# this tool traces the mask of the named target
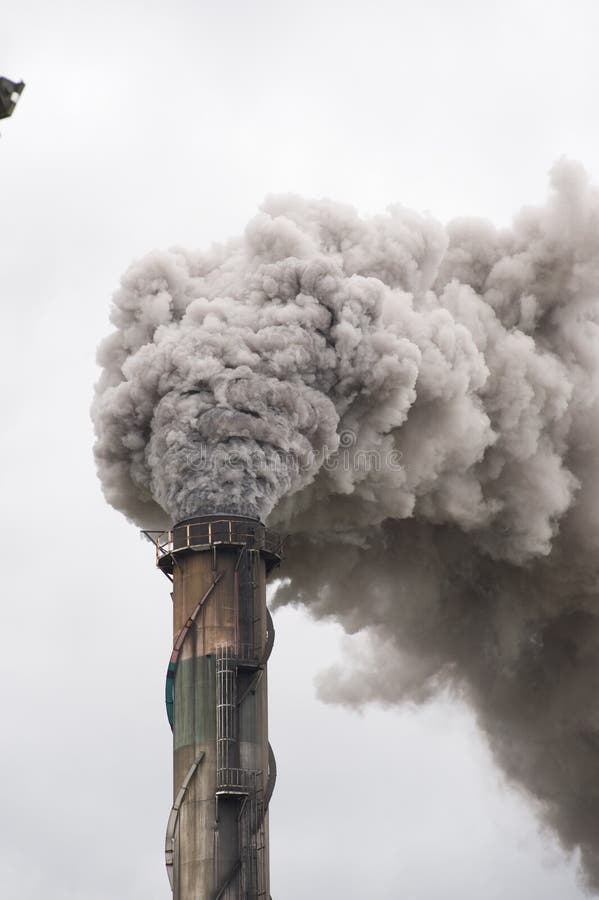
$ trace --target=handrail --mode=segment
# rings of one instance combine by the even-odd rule
[[[174,727],[174,684],[179,658],[184,642],[202,607],[212,592],[223,576],[223,571],[217,573],[213,581],[194,609],[184,626],[180,630],[175,641],[172,653],[168,664],[165,689],[165,699],[167,715],[171,729],[172,731]]]
[[[175,527],[165,531],[145,530],[141,532],[155,545],[157,562],[174,552],[181,550],[220,544],[244,545],[249,541],[256,542],[256,548],[278,556],[282,554],[283,539],[260,523],[253,526],[231,519],[223,518],[207,522],[191,523]],[[220,529],[216,526],[226,526]]]
[[[268,748],[268,758],[269,774],[265,792],[264,803],[265,812],[267,811],[269,806],[272,795],[276,784],[277,776],[277,772],[276,759],[271,745],[269,741]]]
[[[267,662],[271,654],[273,648],[275,637],[275,631],[274,624],[271,613],[267,605],[266,607],[267,625],[267,630],[265,647],[263,655],[260,661],[260,666],[264,666]]]
[[[168,820],[165,841],[165,856],[167,872],[171,889],[174,890],[174,880],[173,876],[174,860],[174,849],[175,835],[180,809],[188,787],[193,777],[205,755],[205,751],[200,751],[187,773],[182,783],[172,807]]]

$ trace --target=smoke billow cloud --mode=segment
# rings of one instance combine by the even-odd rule
[[[398,206],[367,220],[345,205],[290,196],[271,196],[240,238],[199,253],[181,249],[151,254],[130,267],[113,299],[112,320],[116,328],[98,350],[102,370],[93,406],[98,470],[107,501],[143,527],[158,527],[197,513],[234,512],[259,516],[290,535],[284,575],[275,603],[303,603],[317,616],[335,616],[349,632],[367,629],[373,650],[322,676],[322,696],[353,704],[426,699],[449,685],[469,700],[497,761],[509,778],[530,794],[543,821],[555,829],[566,849],[579,848],[588,888],[599,893],[599,195],[580,165],[563,160],[553,168],[547,206],[522,210],[510,229],[498,230],[485,221],[460,218],[447,226]]]

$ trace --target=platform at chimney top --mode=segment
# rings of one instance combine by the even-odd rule
[[[156,565],[168,575],[172,575],[173,568],[176,563],[176,556],[181,553],[206,551],[212,548],[230,546],[234,548],[246,547],[247,549],[259,551],[265,560],[267,573],[278,566],[281,560],[283,539],[277,534],[267,529],[264,524],[257,519],[238,515],[216,515],[194,517],[176,524],[169,531],[143,531],[144,535],[153,542],[156,548]]]

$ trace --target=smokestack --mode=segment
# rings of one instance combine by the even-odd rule
[[[102,370],[93,407],[98,469],[107,500],[143,528],[165,528],[200,511],[223,511],[223,521],[265,522],[289,534],[285,583],[279,584],[275,602],[302,602],[318,616],[334,616],[350,631],[367,630],[375,648],[373,660],[353,659],[323,679],[323,695],[346,703],[421,701],[448,685],[467,698],[502,770],[531,796],[543,821],[554,829],[566,849],[578,848],[587,885],[599,893],[599,622],[596,593],[599,580],[599,194],[580,165],[562,159],[551,171],[551,193],[544,208],[523,210],[506,230],[478,220],[459,219],[446,226],[398,206],[369,219],[338,203],[271,196],[240,237],[204,252],[181,250],[151,254],[130,267],[113,299],[113,332],[98,351]],[[178,768],[176,789],[207,790],[186,807],[218,824],[218,849],[186,848],[175,840],[175,882],[189,871],[193,891],[214,859],[223,878],[247,850],[226,833],[227,810],[249,808],[208,778],[215,745],[192,738]],[[175,583],[176,627],[181,629],[225,562],[240,554],[244,541],[199,541],[205,552],[193,553],[179,525],[163,546]],[[227,659],[218,660],[216,641],[241,653],[235,630],[234,575],[225,573],[198,616],[196,645],[187,637],[184,655],[226,680]],[[241,730],[229,744],[244,772],[266,772],[266,743],[257,762],[241,762],[247,701],[232,709]],[[235,656],[230,680],[241,697],[250,676]],[[226,583],[229,608],[212,621],[207,615]],[[206,570],[188,598],[187,586],[202,556]],[[200,701],[214,704],[214,696],[195,686]],[[262,599],[252,599],[266,629]],[[261,545],[253,564],[268,565]],[[206,754],[186,781],[200,751]]]
[[[157,565],[172,581],[174,644],[166,679],[166,707],[173,734],[174,774],[174,801],[166,833],[166,866],[175,900],[257,900],[270,897],[269,870],[268,807],[276,776],[274,758],[268,740],[267,691],[266,665],[274,640],[273,623],[266,606],[265,587],[267,574],[280,563],[280,540],[257,519],[234,515],[208,515],[189,518],[163,533],[145,532],[156,544]]]

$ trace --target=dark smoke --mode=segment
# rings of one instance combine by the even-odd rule
[[[566,848],[580,847],[588,887],[599,892],[599,556],[599,195],[580,166],[564,160],[554,167],[547,207],[522,211],[510,230],[498,231],[486,222],[462,219],[444,229],[432,220],[397,207],[366,221],[349,207],[291,197],[271,197],[240,239],[203,253],[156,253],[131,266],[114,298],[112,318],[117,330],[100,347],[101,377],[93,407],[99,473],[108,501],[142,526],[156,526],[197,512],[228,511],[258,515],[291,534],[284,584],[277,591],[277,602],[303,602],[318,616],[335,615],[349,631],[368,629],[377,654],[322,676],[322,695],[349,703],[426,699],[448,683],[467,696],[503,770],[533,797],[540,815],[556,830]]]

